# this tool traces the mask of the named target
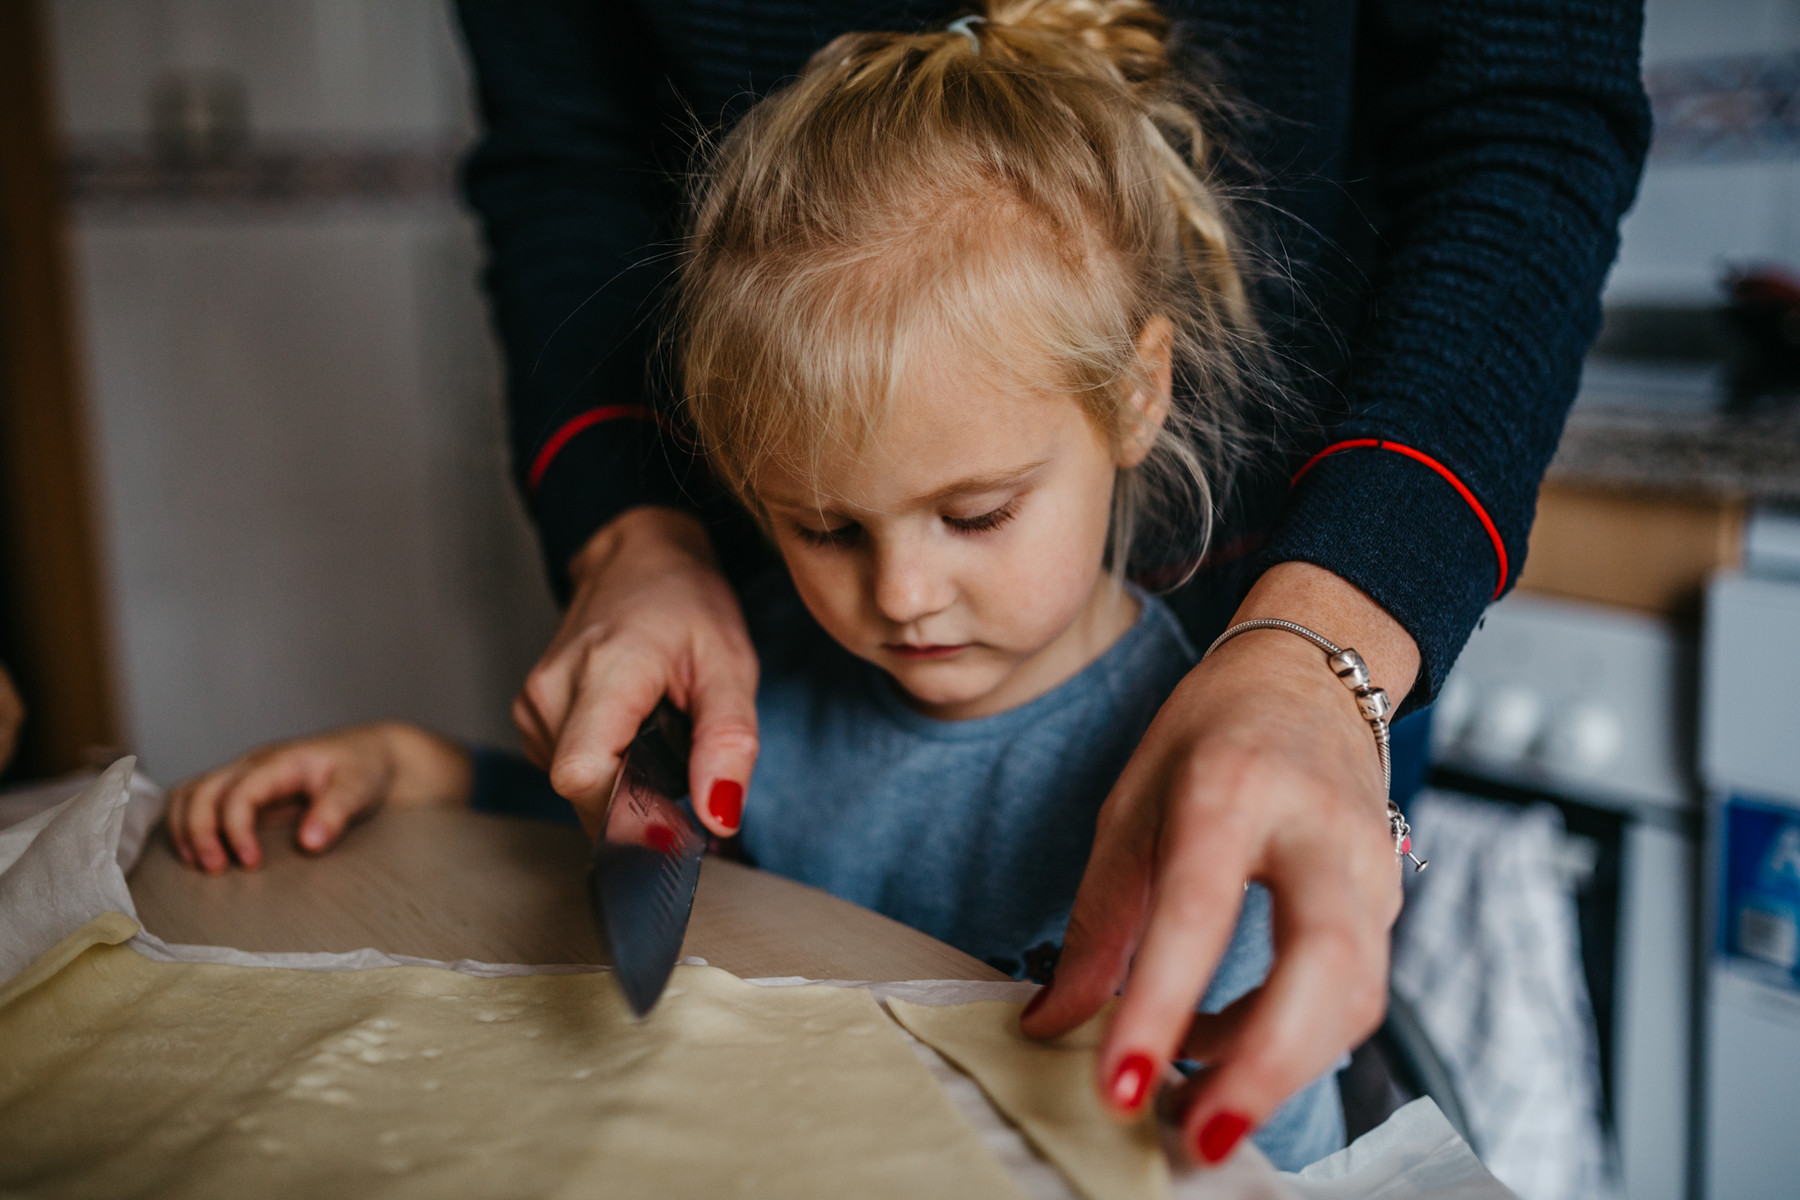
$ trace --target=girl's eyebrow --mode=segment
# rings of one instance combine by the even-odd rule
[[[914,503],[921,506],[935,504],[969,495],[995,491],[1020,483],[1049,463],[1049,457],[1004,471],[968,477],[953,482],[917,499]],[[776,495],[763,495],[760,499],[765,508],[815,512],[826,511],[817,502]]]
[[[920,504],[934,504],[963,496],[999,490],[1020,483],[1046,465],[1051,460],[1044,458],[1007,471],[969,477],[953,482],[919,499]]]

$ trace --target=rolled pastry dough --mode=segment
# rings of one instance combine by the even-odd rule
[[[751,986],[716,968],[680,967],[653,1015],[635,1023],[611,977],[596,973],[479,978],[427,967],[324,972],[150,961],[116,942],[120,929],[71,934],[87,946],[26,988],[12,987],[0,1012],[0,1194],[57,1197],[445,1197],[540,1196],[1017,1197],[1016,1189],[864,989]]]
[[[1123,1124],[1104,1109],[1095,1090],[1095,1056],[1104,1026],[1104,1012],[1052,1044],[1027,1039],[1019,1030],[1020,1003],[984,1002],[938,1007],[915,1004],[894,998],[887,1005],[902,1025],[974,1079],[994,1104],[1087,1200],[1116,1200],[1120,1198],[1167,1198],[1171,1179],[1153,1116],[1148,1111],[1135,1121]]]

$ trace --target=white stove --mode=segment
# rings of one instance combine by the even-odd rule
[[[1566,869],[1582,884],[1584,958],[1606,1070],[1614,1170],[1626,1200],[1680,1200],[1690,1195],[1696,915],[1699,907],[1699,795],[1693,750],[1696,648],[1670,621],[1606,607],[1517,593],[1491,608],[1446,682],[1434,711],[1433,756],[1441,782],[1467,792],[1511,800],[1547,799],[1561,807],[1571,835],[1565,845]]]

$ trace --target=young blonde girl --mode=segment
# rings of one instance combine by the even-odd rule
[[[762,673],[756,698],[761,750],[747,793],[715,788],[699,807],[714,830],[737,830],[752,861],[897,917],[1020,976],[1049,979],[1108,789],[1196,654],[1167,608],[1126,581],[1135,542],[1150,527],[1191,557],[1200,551],[1265,362],[1226,197],[1210,181],[1210,99],[1170,68],[1165,18],[1143,0],[1009,0],[941,30],[840,36],[707,152],[679,282],[675,345],[686,430],[716,477],[756,519],[786,567],[742,589]],[[390,795],[458,802],[470,792],[464,752],[409,726],[377,726],[268,749],[178,789],[171,824],[189,861],[223,870],[220,825],[246,866],[258,861],[251,818],[259,805],[298,790],[314,797],[301,841],[322,849],[350,816]],[[1327,1076],[1280,1108],[1256,1136],[1275,1162],[1294,1169],[1335,1149],[1343,1135],[1335,1086]],[[1202,1007],[1215,1012],[1260,982],[1270,957],[1267,893],[1253,887]],[[1155,1067],[1145,1055],[1123,1061],[1106,1084],[1118,1108],[1137,1109],[1151,1094]],[[1235,1137],[1199,1142],[1200,1157],[1219,1158]]]

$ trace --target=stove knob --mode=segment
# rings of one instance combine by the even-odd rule
[[[1616,760],[1623,743],[1623,732],[1620,722],[1611,710],[1598,701],[1590,700],[1578,703],[1568,710],[1545,731],[1540,755],[1546,767],[1576,776],[1590,776],[1606,768]]]
[[[1515,765],[1524,759],[1539,734],[1543,719],[1543,704],[1536,693],[1524,687],[1514,685],[1497,688],[1476,711],[1464,738],[1464,744],[1476,758],[1494,766]]]
[[[1475,706],[1476,688],[1465,675],[1453,670],[1442,688],[1432,709],[1432,740],[1435,753],[1459,743],[1465,734]]]

